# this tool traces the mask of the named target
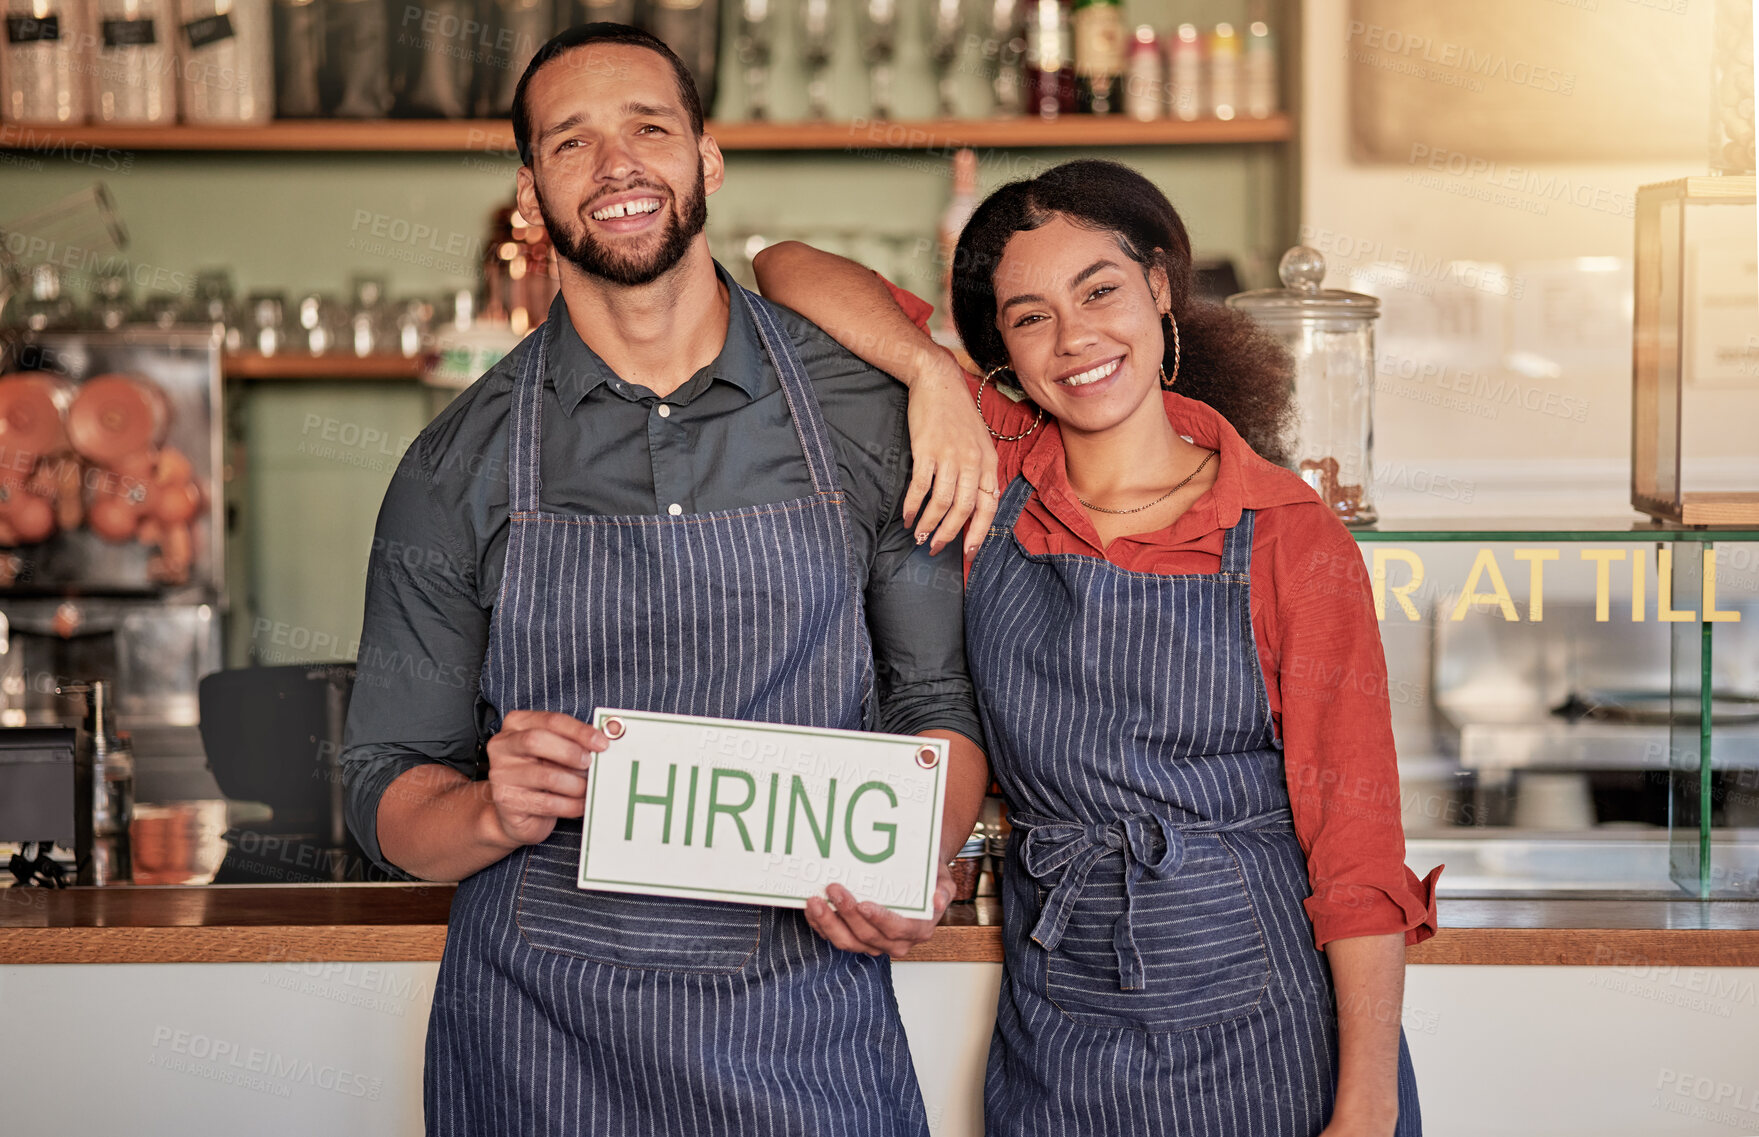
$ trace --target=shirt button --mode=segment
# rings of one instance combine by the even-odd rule
[[[657,407],[657,413],[663,418],[669,418],[672,412],[670,405],[662,403]]]
[[[683,507],[678,503],[672,503],[667,508],[667,512],[674,517],[683,514]]]

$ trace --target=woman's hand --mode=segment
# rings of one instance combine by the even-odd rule
[[[859,902],[843,885],[833,884],[827,889],[826,898],[813,897],[808,901],[805,913],[809,925],[831,944],[843,950],[873,956],[884,954],[903,959],[913,947],[930,939],[955,891],[948,866],[941,865],[938,873],[932,918],[914,919],[901,916],[873,902]]]
[[[963,374],[948,356],[947,367],[933,375],[919,377],[910,387],[908,417],[914,472],[903,502],[903,518],[914,525],[917,542],[930,541],[930,553],[938,553],[957,537],[962,527],[967,531],[963,552],[968,556],[982,544],[999,503],[997,453],[986,426],[976,410]]]

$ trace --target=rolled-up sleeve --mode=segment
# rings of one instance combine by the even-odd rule
[[[965,655],[963,632],[963,577],[958,542],[936,555],[915,542],[913,529],[901,517],[902,501],[911,473],[905,461],[892,479],[877,537],[865,598],[874,651],[879,708],[878,729],[888,733],[917,734],[933,729],[956,732],[982,746],[983,735]],[[907,453],[907,443],[900,436],[893,453]]]
[[[1319,508],[1296,507],[1305,516],[1276,545],[1277,624],[1282,631],[1276,667],[1281,693],[1285,764],[1296,834],[1307,857],[1312,894],[1304,904],[1314,926],[1316,948],[1336,939],[1403,932],[1409,945],[1434,935],[1436,869],[1421,881],[1406,865],[1398,773],[1384,661],[1368,576],[1359,548],[1346,530]]]
[[[436,508],[431,464],[424,460],[424,440],[419,438],[404,458],[387,491],[377,522],[367,578],[362,634],[342,756],[348,825],[369,857],[390,869],[378,841],[377,818],[380,802],[391,782],[411,769],[438,762],[470,775],[476,770],[479,742],[476,712],[478,677],[487,641],[491,613],[476,598],[474,563],[467,558],[458,522]]]

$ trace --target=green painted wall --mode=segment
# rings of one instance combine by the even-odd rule
[[[489,212],[511,198],[514,162],[496,154],[171,154],[144,152],[83,155],[17,153],[0,162],[0,223],[101,179],[111,190],[132,236],[127,254],[141,279],[185,289],[196,268],[230,266],[240,295],[258,289],[346,294],[352,273],[387,276],[392,295],[436,294],[472,283]],[[347,647],[358,634],[361,586],[373,519],[396,455],[313,450],[310,423],[337,421],[396,440],[414,435],[432,411],[431,396],[406,385],[232,383],[232,416],[247,476],[236,492],[241,526],[234,536],[232,660],[242,662],[260,622],[322,634]],[[719,256],[733,262],[750,236],[812,238],[865,259],[920,292],[933,288],[933,230],[950,191],[944,155],[903,152],[807,154],[733,154],[726,188],[710,202],[710,234]],[[1107,152],[1155,178],[1184,213],[1200,254],[1235,257],[1255,281],[1283,250],[1287,184],[1295,169],[1283,146],[1134,149]],[[1246,0],[1160,3],[1138,0],[1128,6],[1132,22],[1243,20]],[[979,183],[986,190],[1075,155],[1072,151],[1015,151],[984,154]],[[901,60],[901,112],[926,109],[930,86],[919,56]],[[847,27],[836,87],[838,106],[857,106],[864,82]],[[288,644],[254,643],[259,652],[287,657]],[[907,19],[921,21],[924,0],[914,0]],[[782,99],[784,116],[800,107]],[[982,81],[973,68],[965,84]]]

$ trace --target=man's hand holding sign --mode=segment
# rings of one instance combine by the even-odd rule
[[[944,854],[965,836],[942,837],[945,799],[969,799],[983,792],[948,756],[973,744],[960,736],[937,731],[920,738],[600,710],[596,726],[557,712],[514,711],[488,743],[488,796],[479,831],[485,846],[507,849],[545,841],[560,818],[584,818],[581,887],[799,907],[814,930],[843,951],[901,957],[931,936],[954,893]]]

